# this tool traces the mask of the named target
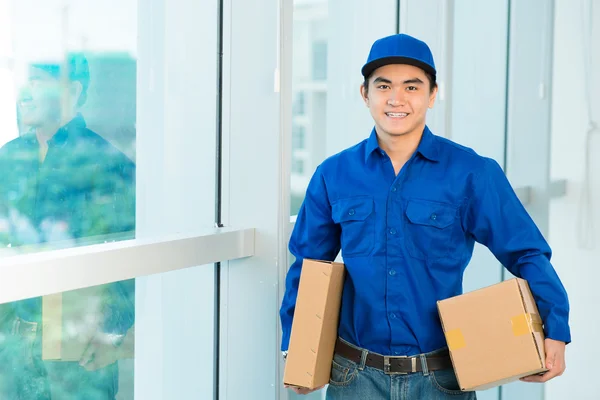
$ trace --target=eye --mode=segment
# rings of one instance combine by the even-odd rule
[[[382,84],[376,87],[379,89],[383,89],[381,90],[389,89],[390,87],[391,86],[384,84]]]
[[[407,89],[409,91],[415,91],[419,89],[415,86],[408,86]]]

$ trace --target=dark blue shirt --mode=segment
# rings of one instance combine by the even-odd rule
[[[44,161],[39,160],[40,147],[35,132],[29,132],[8,143],[0,149],[0,216],[16,212],[19,216],[18,223],[8,237],[0,237],[0,244],[3,248],[9,244],[13,247],[53,242],[53,235],[45,229],[50,223],[65,227],[66,234],[64,239],[79,239],[118,233],[131,234],[135,228],[135,164],[106,140],[88,128],[82,115],[77,115],[73,120],[58,130],[48,142],[48,150]],[[124,333],[134,322],[134,280],[128,280],[107,285],[104,314],[105,318],[104,330],[111,333]],[[42,299],[38,297],[12,303],[17,316],[27,321],[41,322]],[[23,285],[27,282],[16,282]]]
[[[547,337],[570,343],[568,320],[569,306],[566,292],[550,262],[551,249],[515,194],[501,168],[494,160],[477,155],[474,151],[434,135],[426,127],[417,150],[396,176],[391,160],[379,146],[375,130],[368,139],[324,161],[317,169],[309,184],[289,245],[290,251],[296,258],[287,275],[285,294],[280,312],[283,330],[282,351],[288,348],[302,259],[334,260],[341,249],[347,273],[342,300],[339,329],[340,337],[358,346],[386,355],[414,355],[445,347],[446,343],[439,319],[436,302],[462,293],[463,272],[471,259],[475,241],[485,245],[511,273],[528,281],[537,303]]]

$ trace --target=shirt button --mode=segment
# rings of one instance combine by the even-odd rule
[[[397,190],[397,189],[395,186],[391,188],[392,193],[393,192],[396,192]]]
[[[352,216],[353,215],[355,215],[355,211],[354,209],[350,209],[348,213],[348,214]]]
[[[395,356],[396,355],[397,355],[401,354],[397,351],[394,351]]]
[[[391,235],[395,235],[397,232],[395,228],[391,228],[389,231],[389,232]]]
[[[389,271],[389,275],[394,276],[396,273],[396,271],[392,269],[392,270]]]
[[[396,317],[397,316],[393,313],[390,313],[389,317],[392,319],[395,319]]]
[[[430,218],[433,220],[436,220],[437,219],[437,215],[435,213],[433,214],[432,214]]]

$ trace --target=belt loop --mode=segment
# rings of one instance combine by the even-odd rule
[[[363,349],[361,355],[361,359],[358,368],[361,371],[363,371],[366,365],[366,360],[368,355],[368,351]]]
[[[421,365],[423,374],[424,376],[428,376],[429,374],[427,359],[425,354],[420,354]]]

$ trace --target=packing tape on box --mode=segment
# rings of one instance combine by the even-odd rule
[[[450,331],[445,332],[446,339],[448,346],[449,350],[452,351],[458,350],[466,347],[466,343],[463,335],[461,329],[455,329]]]
[[[511,320],[513,332],[515,336],[520,336],[528,334],[535,332],[541,333],[543,332],[542,321],[538,314],[525,313],[514,317]]]

